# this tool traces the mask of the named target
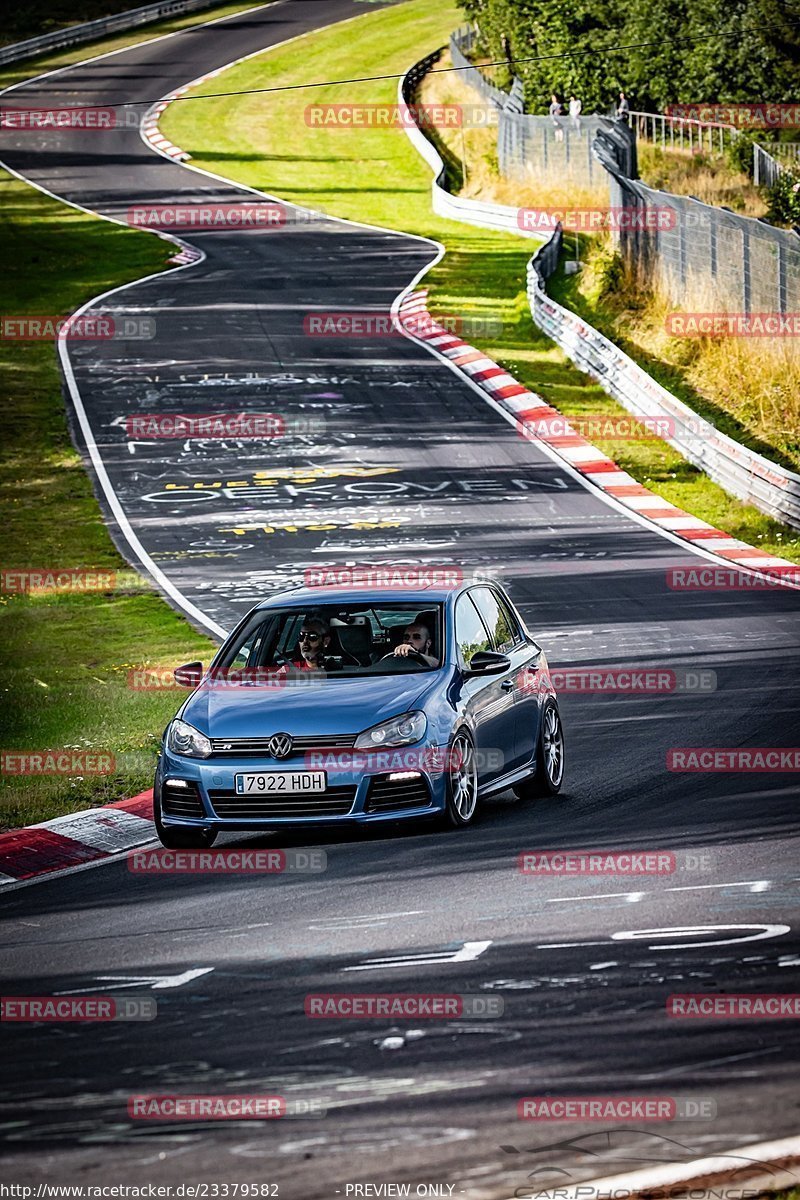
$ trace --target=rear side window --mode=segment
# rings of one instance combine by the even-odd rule
[[[480,587],[471,590],[469,594],[479,611],[491,635],[494,649],[500,653],[506,653],[522,641],[522,634],[518,623],[511,612],[498,593],[487,587]]]
[[[464,667],[469,668],[473,657],[476,653],[490,649],[490,639],[486,628],[477,610],[470,599],[469,594],[464,594],[458,599],[455,610],[455,634],[460,656]]]

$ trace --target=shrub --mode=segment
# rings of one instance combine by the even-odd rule
[[[784,168],[779,174],[776,181],[767,191],[769,209],[768,214],[770,219],[782,224],[793,225],[800,225],[800,168]]]

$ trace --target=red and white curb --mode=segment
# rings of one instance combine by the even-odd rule
[[[157,151],[179,162],[185,162],[191,159],[190,153],[180,148],[163,136],[158,125],[161,116],[173,101],[190,90],[218,76],[244,59],[237,59],[233,63],[227,64],[195,79],[169,93],[149,109],[143,116],[140,129],[143,139]],[[246,59],[253,56],[247,54]]]
[[[117,803],[65,815],[40,824],[0,834],[0,895],[6,886],[32,881],[42,877],[96,863],[153,840],[156,836],[152,815],[153,803],[151,790]]]
[[[403,327],[411,336],[435,349],[505,409],[519,423],[521,435],[534,442],[541,441],[586,479],[642,518],[707,552],[749,570],[781,567],[800,571],[797,565],[758,549],[678,508],[642,485],[571,427],[564,417],[541,397],[522,385],[490,358],[441,326],[428,314],[426,288],[409,294],[399,305],[398,317]],[[548,423],[552,423],[553,431],[548,431]]]
[[[188,85],[177,90],[148,110],[143,117],[141,124],[141,132],[144,140],[160,152],[182,163],[190,159],[189,153],[176,146],[161,133],[158,127],[158,122],[161,115],[168,106],[171,100],[182,94],[188,89]]]

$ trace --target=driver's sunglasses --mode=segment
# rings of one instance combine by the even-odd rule
[[[307,631],[301,631],[299,637],[299,641],[307,641],[316,642],[321,640],[322,636],[320,633]]]

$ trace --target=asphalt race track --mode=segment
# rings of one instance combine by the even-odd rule
[[[245,845],[321,846],[328,856],[325,873],[277,877],[135,875],[121,861],[7,893],[1,899],[3,993],[99,992],[117,983],[159,1000],[155,1022],[5,1027],[0,1131],[7,1179],[20,1183],[274,1183],[288,1200],[345,1195],[347,1184],[411,1182],[495,1200],[657,1162],[680,1160],[797,1133],[798,1024],[789,1020],[680,1022],[664,1012],[671,992],[798,992],[798,782],[793,774],[675,774],[665,768],[670,747],[795,746],[800,676],[798,593],[790,591],[678,592],[667,588],[666,570],[703,560],[612,507],[525,439],[434,357],[404,338],[329,339],[306,336],[302,319],[314,310],[387,309],[436,251],[422,241],[324,219],[293,219],[275,231],[184,234],[205,260],[122,290],[96,306],[102,314],[156,318],[152,340],[75,342],[69,353],[98,456],[126,516],[120,525],[100,492],[113,536],[130,561],[140,563],[131,535],[168,581],[171,601],[225,630],[257,599],[300,579],[307,567],[401,558],[493,571],[509,589],[555,666],[655,666],[716,674],[716,690],[633,696],[564,694],[569,776],[562,796],[533,805],[505,797],[486,805],[480,825],[461,834],[411,831],[315,841],[277,834]],[[365,11],[351,0],[283,0],[278,4],[63,71],[15,90],[12,102],[33,108],[152,99],[244,54]],[[1,130],[0,157],[19,174],[60,197],[119,220],[137,202],[240,201],[248,195],[158,157],[132,128],[95,134]],[[312,1021],[303,1014],[307,992],[351,990],[500,996],[506,1009],[499,1019]],[[174,1123],[129,1120],[127,1098],[142,1093],[272,1093],[324,1103],[328,1115],[272,1122]],[[122,423],[131,414],[268,411],[323,423],[324,431],[259,442],[131,442]],[[663,1095],[705,1104],[706,1116],[656,1123],[532,1124],[515,1117],[520,1096]],[[672,876],[533,880],[516,869],[520,851],[541,848],[674,850],[679,867]],[[75,444],[87,447],[73,412]]]

